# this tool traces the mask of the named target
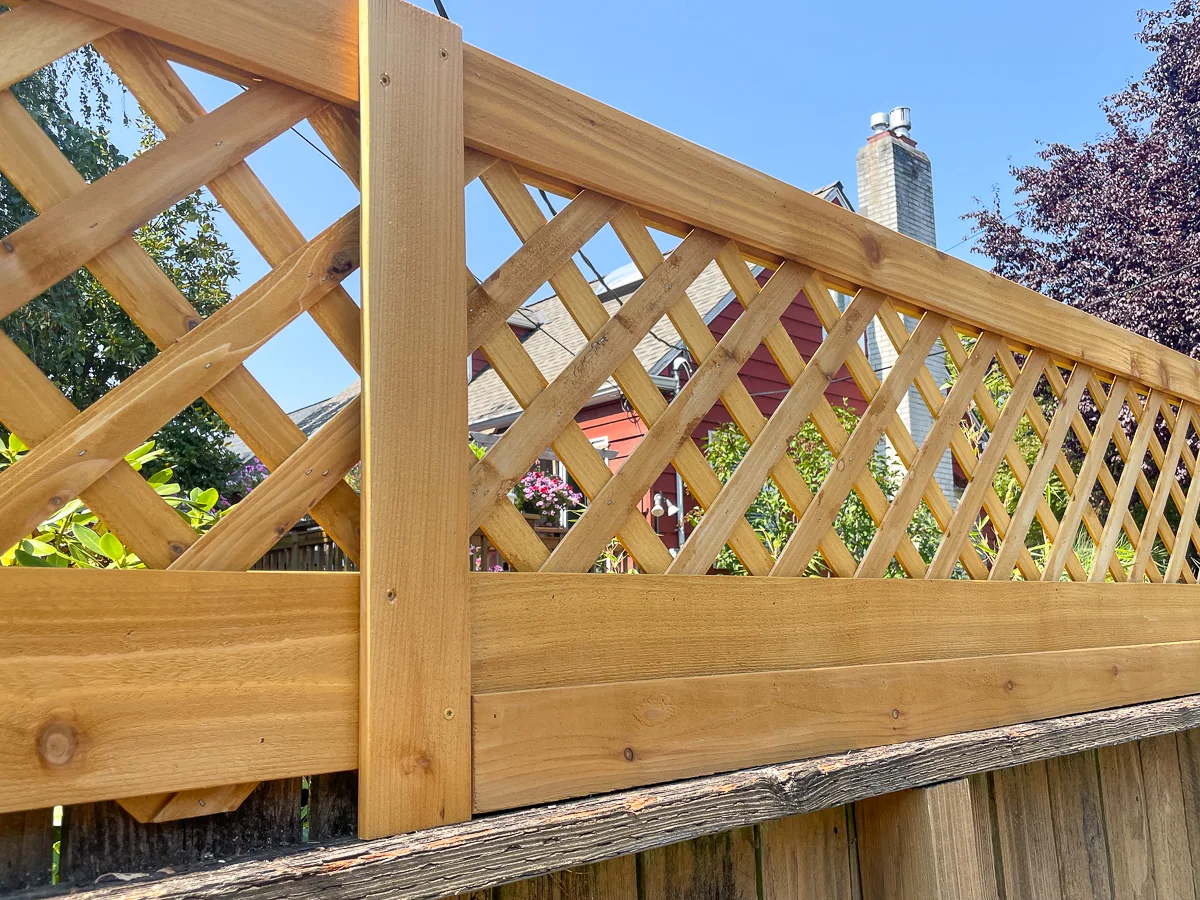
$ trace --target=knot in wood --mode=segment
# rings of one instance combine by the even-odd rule
[[[63,722],[52,722],[43,729],[38,741],[38,754],[44,762],[51,766],[57,767],[65,765],[74,757],[78,744],[75,730],[70,724]]]
[[[337,275],[344,275],[352,271],[355,266],[354,258],[349,254],[340,251],[332,257],[328,271],[332,274]]]

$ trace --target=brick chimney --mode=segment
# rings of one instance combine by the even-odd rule
[[[889,113],[876,113],[871,118],[872,133],[857,154],[857,168],[859,213],[887,227],[932,246],[936,246],[932,171],[929,157],[920,150],[911,136],[911,117],[909,108],[898,107]],[[932,426],[932,416],[914,385],[901,403],[898,411],[919,447]],[[867,334],[868,357],[881,378],[885,377],[898,355],[886,335],[873,322]],[[950,501],[955,503],[952,462],[948,452],[937,467],[935,478]],[[928,368],[939,386],[946,382],[944,350],[939,341],[928,361]],[[910,331],[916,326],[915,320],[904,317]],[[886,451],[895,459],[890,445]]]

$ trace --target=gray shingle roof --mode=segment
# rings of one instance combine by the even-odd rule
[[[587,342],[558,296],[551,296],[523,307],[536,323],[538,313],[545,321],[524,339],[523,344],[533,361],[548,381],[552,381]],[[474,378],[468,388],[468,409],[470,428],[484,430],[514,419],[521,409],[494,370],[489,367]],[[733,298],[728,283],[714,261],[706,268],[686,292],[705,321],[711,321]],[[634,353],[649,373],[658,373],[676,357],[681,342],[678,333],[665,317],[636,347]],[[356,381],[338,395],[291,412],[289,417],[309,436],[360,393],[360,382]],[[597,283],[592,286],[605,297],[604,306],[610,316],[640,286],[641,280],[630,265],[617,270],[605,278],[615,297],[610,295]],[[253,455],[244,442],[235,436],[228,446],[244,460]],[[610,394],[616,387],[609,378],[596,397]]]

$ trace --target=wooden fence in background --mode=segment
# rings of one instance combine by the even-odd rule
[[[1189,694],[1200,690],[1200,614],[1197,610],[1199,363],[924,246],[463,44],[456,25],[391,0],[196,0],[27,0],[0,16],[0,78],[4,87],[90,41],[165,135],[163,142],[88,185],[9,92],[0,93],[0,170],[39,214],[5,237],[0,258],[0,317],[86,266],[162,352],[88,409],[78,412],[10,339],[0,337],[0,421],[33,449],[0,475],[0,547],[12,546],[73,497],[81,497],[151,571],[7,569],[0,573],[0,813],[82,807],[114,800],[143,823],[235,810],[248,795],[294,808],[302,777],[357,770],[357,833],[365,838],[459,822],[481,813],[784,761]],[[203,537],[195,535],[123,458],[196,398],[205,397],[271,472]],[[220,311],[203,320],[130,235],[139,225],[204,185],[274,268]],[[307,439],[242,366],[249,355],[306,312],[363,377],[363,394]],[[245,163],[246,157],[306,118],[362,196],[362,204],[307,240]],[[587,509],[551,550],[506,495],[549,445],[588,497]],[[587,341],[561,373],[547,380],[506,320],[548,282]],[[479,350],[525,411],[478,460],[468,451],[463,359]],[[649,431],[614,473],[576,425],[575,414],[610,377]],[[464,269],[464,187],[478,180],[518,236],[518,250],[481,282]],[[247,572],[304,514],[314,518],[362,573]],[[667,467],[679,472],[703,514],[677,556],[669,552],[636,505]],[[645,280],[611,316],[571,258],[607,227]],[[666,316],[700,366],[669,403],[631,351]],[[751,446],[724,483],[691,437],[696,423],[720,403]],[[745,311],[720,341],[706,327],[685,289],[715,264]],[[767,549],[745,513],[768,480],[791,505],[797,528],[778,555]],[[792,388],[768,419],[738,378],[739,368],[762,343]],[[811,420],[837,461],[820,485],[807,484],[786,453],[790,439]],[[246,87],[223,106],[205,112],[170,64],[174,60]],[[802,294],[828,335],[806,360],[779,323],[782,311]],[[832,523],[853,493],[875,522],[868,549],[853,554]],[[849,432],[825,400],[825,388],[845,371],[869,402]],[[868,465],[885,437],[907,470],[898,492],[885,494]],[[513,571],[468,573],[463,554],[478,528]],[[913,384],[935,419],[919,446],[896,412]],[[872,370],[859,339],[872,321],[899,352],[888,372]],[[615,536],[642,575],[590,573]],[[948,451],[968,480],[961,498],[946,497],[932,475]],[[952,389],[937,383],[925,362],[940,346],[958,373]],[[749,577],[704,576],[727,546]],[[936,549],[917,547],[911,524],[925,514],[937,525]],[[537,187],[570,201],[547,220],[529,190]],[[340,285],[362,265],[362,309]],[[1005,472],[1020,488],[1011,510],[995,488]],[[341,477],[362,460],[362,501]],[[1045,495],[1053,481],[1069,498],[1057,513]],[[1015,440],[1021,428],[1038,446],[1030,460]],[[976,542],[983,520],[996,546],[984,553]],[[961,427],[969,417],[987,436],[977,442]],[[208,825],[175,826],[196,841]]]

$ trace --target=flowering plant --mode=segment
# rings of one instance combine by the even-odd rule
[[[548,520],[556,518],[563,510],[577,507],[582,504],[583,497],[561,478],[534,470],[526,474],[513,488],[517,507],[521,512],[539,515]]]

